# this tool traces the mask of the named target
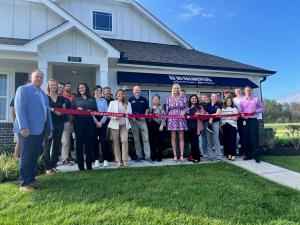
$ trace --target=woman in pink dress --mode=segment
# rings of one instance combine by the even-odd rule
[[[178,160],[176,150],[177,149],[176,142],[176,136],[177,132],[179,135],[180,157],[180,162],[183,162],[184,146],[184,133],[187,129],[187,125],[186,120],[185,118],[171,118],[169,119],[168,120],[168,130],[171,131],[171,140],[172,148],[174,156],[174,162],[178,162]],[[171,116],[173,115],[182,116],[182,117],[188,112],[187,103],[186,97],[180,95],[181,92],[180,85],[176,83],[172,85],[172,94],[171,96],[167,98],[166,105],[166,114]]]

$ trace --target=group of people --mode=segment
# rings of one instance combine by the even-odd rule
[[[245,96],[243,96],[241,88],[235,88],[235,99],[228,93],[224,92],[225,99],[222,103],[217,94],[212,94],[210,99],[205,95],[198,97],[195,93],[187,99],[185,94],[177,83],[172,85],[171,95],[167,98],[166,102],[161,104],[159,95],[152,96],[151,105],[146,98],[141,95],[141,87],[137,85],[133,87],[133,96],[128,99],[128,90],[126,86],[116,91],[115,98],[113,98],[109,87],[94,86],[91,94],[88,84],[82,83],[78,85],[75,96],[71,92],[71,83],[64,84],[52,79],[47,82],[47,94],[40,89],[43,82],[43,73],[39,70],[35,70],[31,76],[31,83],[18,88],[14,101],[15,117],[14,131],[17,135],[20,145],[20,173],[21,183],[20,190],[32,190],[38,185],[35,176],[37,161],[42,149],[42,155],[47,173],[51,174],[56,172],[60,154],[64,165],[74,165],[69,159],[70,146],[73,130],[75,134],[76,159],[79,170],[92,170],[93,162],[95,167],[100,167],[100,148],[102,153],[103,166],[108,167],[112,150],[118,167],[128,167],[128,138],[130,128],[133,136],[137,162],[145,161],[152,164],[156,160],[161,162],[164,145],[164,131],[169,131],[171,135],[171,145],[173,153],[173,159],[175,163],[184,162],[185,150],[185,140],[189,140],[191,148],[189,159],[196,163],[201,161],[200,155],[204,155],[210,160],[222,160],[224,155],[230,160],[235,160],[237,147],[236,143],[237,133],[239,133],[241,146],[240,153],[244,152],[246,161],[254,158],[259,164],[260,160],[260,153],[258,139],[258,114],[265,111],[260,99],[251,95],[251,87],[245,87]],[[77,115],[72,116],[52,109],[56,108],[130,114],[136,114],[135,118],[109,116]],[[203,119],[186,119],[188,115],[208,115],[224,115],[225,117]],[[164,119],[166,117],[146,119],[139,116],[146,114],[177,116]],[[239,117],[229,117],[225,115],[238,113],[250,113],[250,115]],[[223,153],[221,149],[220,139],[223,144]]]

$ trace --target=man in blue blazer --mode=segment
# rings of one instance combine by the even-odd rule
[[[51,135],[53,128],[50,111],[48,97],[41,88],[43,81],[43,72],[39,70],[34,70],[31,75],[31,83],[20,87],[18,89],[15,96],[15,102],[16,120],[14,126],[14,132],[19,134],[21,151],[20,154],[20,179],[21,181],[20,190],[29,191],[33,191],[37,184],[35,177],[36,173],[38,158],[42,149],[42,145],[45,135]]]

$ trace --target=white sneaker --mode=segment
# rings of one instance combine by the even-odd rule
[[[108,167],[109,165],[108,161],[106,160],[104,160],[103,167]]]
[[[96,160],[95,163],[94,167],[96,168],[100,167],[100,165],[99,160]]]

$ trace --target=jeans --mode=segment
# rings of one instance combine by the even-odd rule
[[[213,133],[209,132],[206,128],[208,127],[208,122],[204,122],[206,140],[207,142],[207,157],[210,159],[216,158],[218,159],[222,159],[223,157],[222,151],[221,150],[219,138],[220,122],[218,121],[212,123]]]
[[[200,148],[202,151],[202,155],[205,157],[207,157],[207,144],[206,137],[204,129],[199,137],[199,142]]]
[[[109,153],[107,137],[107,127],[105,126],[100,127],[102,128],[96,128],[95,134],[96,132],[95,143],[96,141],[94,151],[93,160],[99,160],[99,144],[100,142],[102,154],[103,160],[109,160]]]

